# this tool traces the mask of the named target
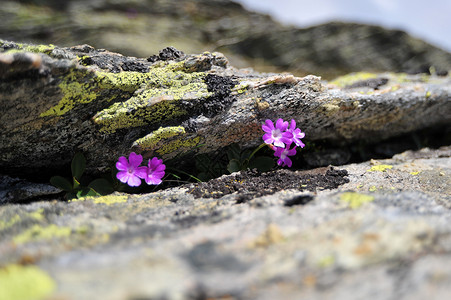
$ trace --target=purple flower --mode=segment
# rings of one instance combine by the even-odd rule
[[[263,131],[266,132],[263,136],[263,139],[266,144],[274,144],[274,146],[279,147],[285,148],[285,144],[290,144],[293,136],[291,132],[286,131],[288,127],[288,122],[284,122],[280,117],[276,122],[275,127],[271,120],[266,120],[262,127]]]
[[[121,182],[126,183],[130,186],[138,186],[142,183],[140,178],[144,178],[146,175],[146,167],[139,167],[144,157],[133,152],[131,152],[129,156],[129,160],[123,156],[119,157],[117,164],[116,162],[116,167],[119,171],[116,176]]]
[[[158,157],[153,157],[150,161],[150,158],[148,162],[148,167],[145,167],[145,174],[143,178],[144,178],[147,184],[157,185],[161,183],[162,179],[165,174],[164,169],[165,171],[166,167],[163,163],[163,160],[156,158]]]
[[[286,130],[291,133],[292,133],[292,141],[298,146],[304,149],[305,145],[301,140],[301,139],[305,137],[305,133],[304,133],[300,130],[302,129],[296,128],[296,123],[294,119],[292,119],[290,125],[290,127]]]
[[[291,149],[288,148],[292,145],[291,144],[285,148],[277,147],[275,147],[275,151],[274,155],[279,158],[277,162],[278,165],[281,166],[286,166],[290,167],[292,166],[292,162],[290,158],[287,156],[292,156],[296,154],[296,146],[295,146]]]

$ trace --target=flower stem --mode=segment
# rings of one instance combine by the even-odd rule
[[[166,169],[171,170],[172,170],[179,173],[183,174],[193,179],[198,182],[202,182],[203,181],[198,178],[188,173],[178,169],[169,167]],[[176,175],[172,173],[172,175],[176,176]]]
[[[265,143],[263,143],[257,147],[249,156],[248,161],[250,161],[255,154],[262,148],[266,145],[268,144]]]

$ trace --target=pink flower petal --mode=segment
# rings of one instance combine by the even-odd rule
[[[273,136],[269,133],[267,133],[263,135],[263,139],[266,144],[272,144],[274,140],[272,137]]]
[[[160,172],[165,170],[166,168],[167,167],[163,164],[160,165],[155,168],[155,172]]]
[[[162,160],[160,160],[156,157],[153,157],[150,161],[149,159],[148,165],[151,170],[153,170],[158,166],[162,164]]]
[[[138,177],[144,179],[147,175],[148,168],[143,166],[142,167],[138,167],[135,171],[134,174]]]
[[[276,126],[274,126],[282,131],[286,130],[284,128],[283,130],[284,124],[284,123],[283,119],[279,118],[276,122]]]
[[[146,176],[146,180],[145,178],[147,184],[157,185],[161,183],[162,181],[161,179],[154,176],[148,176],[147,178]]]
[[[293,166],[292,165],[292,162],[290,158],[286,157],[284,161],[285,164],[289,167]]]
[[[265,122],[265,125],[261,126],[263,127],[263,126],[267,125],[266,126],[269,130],[266,132],[273,131],[271,130],[275,129],[274,124],[271,120],[267,119]]]
[[[130,165],[137,167],[138,166],[142,163],[143,159],[142,155],[136,154],[135,152],[131,152],[129,158]]]
[[[281,142],[283,141],[278,140],[274,140],[273,144],[277,147],[285,148],[283,147],[285,147],[285,143]]]
[[[141,184],[141,180],[140,178],[136,176],[131,174],[128,179],[127,183],[128,185],[133,187],[134,186],[139,186]]]
[[[119,157],[118,162],[116,164],[116,168],[121,171],[124,171],[128,169],[128,160],[123,156],[121,157]]]
[[[129,173],[126,171],[121,171],[116,174],[117,180],[118,178],[121,182],[126,183],[128,179]]]

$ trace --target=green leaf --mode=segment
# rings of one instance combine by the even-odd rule
[[[76,198],[77,198],[77,197],[76,193],[72,192],[70,192],[66,194],[66,199],[69,200]]]
[[[77,178],[79,180],[85,170],[86,164],[86,160],[83,154],[79,152],[75,154],[72,161],[71,168],[73,177]]]
[[[86,196],[90,196],[94,197],[101,196],[101,194],[100,194],[94,190],[93,189],[89,189],[88,194],[87,192]]]
[[[74,190],[79,188],[80,187],[80,183],[74,176],[73,179],[73,188]]]
[[[178,169],[169,167],[165,169],[168,170],[172,170],[176,172],[180,173],[189,177],[193,179],[198,182],[202,182],[201,180],[194,176],[188,173]],[[181,178],[181,177],[173,173],[171,173],[169,174],[180,180]]]
[[[86,187],[83,188],[83,189],[77,192],[76,197],[79,198],[91,196],[101,196],[97,192],[90,188]]]
[[[228,146],[227,155],[227,156],[229,160],[230,161],[234,159],[240,160],[241,150],[238,144],[235,143]]]
[[[230,160],[227,166],[227,170],[231,173],[236,172],[241,170],[241,167],[239,161],[237,159],[234,159]]]
[[[110,194],[114,192],[114,189],[111,183],[107,180],[103,178],[99,178],[92,181],[88,186],[89,187],[97,193],[101,195],[106,195]]]
[[[79,198],[85,197],[86,195],[89,191],[90,190],[83,189],[81,190],[80,190],[76,193],[76,197]]]
[[[181,179],[181,177],[173,173],[171,173],[172,176],[179,180]]]
[[[272,157],[264,156],[259,156],[252,160],[251,161],[249,164],[249,168],[251,169],[256,168],[261,172],[265,172],[271,170],[274,166],[274,160]]]
[[[73,190],[71,183],[66,179],[60,176],[54,176],[50,178],[50,183],[54,186],[63,190],[67,192],[69,192]]]

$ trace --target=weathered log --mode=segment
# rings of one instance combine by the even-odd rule
[[[287,74],[263,74],[248,70],[238,70],[228,65],[226,57],[219,53],[205,53],[198,55],[186,55],[170,47],[148,59],[129,57],[84,45],[70,48],[18,44],[13,42],[0,41],[0,105],[2,109],[0,120],[0,166],[4,173],[34,172],[48,168],[58,168],[67,164],[75,152],[82,151],[93,166],[99,170],[110,166],[118,157],[132,151],[143,153],[146,158],[155,155],[166,159],[187,153],[208,153],[237,142],[246,147],[261,143],[261,124],[266,119],[295,119],[309,141],[328,140],[344,144],[362,140],[374,142],[408,132],[432,126],[447,126],[451,120],[451,81],[449,77],[396,74],[354,74],[328,83],[315,76],[297,77]]]

